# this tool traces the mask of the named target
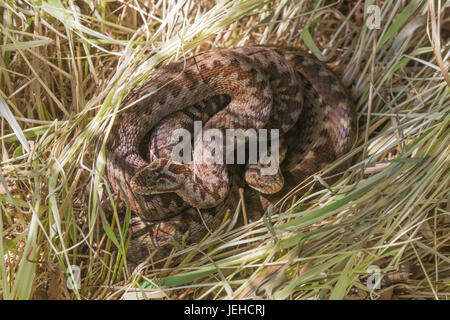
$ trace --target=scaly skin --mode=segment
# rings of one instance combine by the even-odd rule
[[[305,178],[313,174],[351,149],[355,136],[354,112],[348,95],[336,76],[324,65],[297,49],[273,48],[285,57],[301,82],[305,98],[303,109],[297,121],[283,129],[283,122],[290,122],[287,113],[275,112],[276,108],[257,107],[254,103],[248,102],[249,98],[240,97],[240,103],[246,102],[246,106],[214,101],[218,95],[234,101],[228,92],[217,90],[210,94],[202,87],[198,97],[207,98],[201,102],[190,92],[200,85],[215,83],[209,70],[216,67],[220,77],[239,80],[239,68],[229,71],[219,70],[226,67],[223,56],[215,52],[202,54],[186,62],[188,72],[183,74],[182,79],[171,82],[165,87],[160,84],[183,70],[178,65],[162,68],[152,79],[141,88],[136,89],[126,101],[130,102],[160,86],[160,91],[133,107],[119,119],[117,133],[108,152],[108,178],[116,192],[130,201],[133,210],[142,218],[148,220],[141,229],[147,231],[143,244],[151,248],[166,247],[170,238],[180,239],[184,232],[189,231],[188,241],[197,242],[207,231],[200,220],[197,212],[173,192],[144,195],[136,193],[130,185],[137,172],[146,172],[143,168],[151,169],[137,185],[150,189],[150,192],[175,191],[187,181],[192,184],[192,168],[169,163],[167,155],[173,146],[167,139],[173,129],[181,127],[190,129],[194,120],[210,121],[215,124],[221,119],[228,119],[222,129],[229,127],[278,128],[283,132],[287,147],[286,158],[281,167],[285,180],[281,190],[270,196],[255,193],[262,204],[260,209],[264,210],[267,204],[276,202]],[[237,204],[236,188],[240,184],[231,179],[225,183],[221,182],[203,192],[199,184],[188,190],[192,196],[205,199],[205,194],[214,194],[219,206],[202,211],[204,220],[210,221],[212,225],[218,225],[226,210]],[[266,74],[268,65],[274,68],[272,63],[247,69],[246,75],[256,73],[261,81],[269,81],[271,86],[264,86],[256,79],[254,85],[259,84],[259,90],[272,91],[259,101],[280,101],[276,94],[276,83]],[[264,191],[265,186],[271,186],[274,182],[261,177],[259,173],[260,167],[247,167],[245,175],[247,183],[256,189],[260,187]],[[151,131],[151,154],[148,162],[140,156],[139,147],[143,137]],[[162,173],[168,173],[164,182],[146,184]],[[174,91],[185,97],[185,106],[173,99]],[[135,256],[139,250],[139,236],[132,251]],[[251,53],[254,48],[238,49],[241,53]],[[251,97],[258,95],[257,91],[248,89]],[[162,109],[163,102],[175,107]],[[235,83],[230,91],[242,89]],[[243,59],[249,66],[256,61]],[[244,108],[246,113],[239,113],[237,108]],[[220,176],[227,170],[219,167]],[[219,59],[219,63],[214,63],[214,59]],[[235,189],[230,194],[230,186]],[[178,88],[184,84],[185,89]],[[267,120],[267,111],[270,116]]]
[[[167,192],[174,192],[190,205],[199,208],[208,208],[215,207],[226,198],[230,184],[226,170],[226,166],[221,163],[215,163],[214,159],[206,157],[214,152],[215,143],[202,145],[201,134],[194,142],[193,162],[189,164],[183,164],[166,161],[150,164],[137,172],[130,183],[134,192],[140,194],[155,194]],[[293,66],[281,55],[272,50],[258,47],[231,49],[227,52],[243,54],[251,58],[254,63],[258,65],[267,76],[273,98],[273,104],[271,108],[270,119],[264,125],[264,129],[279,129],[280,135],[284,135],[295,125],[302,109],[303,100],[301,79]],[[210,129],[220,130],[222,137],[226,137],[225,129],[234,128],[259,128],[256,119],[261,118],[256,110],[249,119],[241,105],[239,109],[234,106],[236,95],[231,98],[229,105],[212,116],[203,126],[203,131]],[[241,86],[250,93],[254,93],[257,89],[251,86],[245,75],[239,75],[229,74],[228,79],[228,86],[232,87]],[[259,188],[260,192],[275,193],[283,186],[281,172],[270,179],[280,183],[265,184],[265,188]],[[240,101],[252,105],[258,104],[255,94],[249,94],[245,97],[239,97]],[[263,165],[253,165],[251,170],[259,170]],[[223,64],[221,59],[211,64]],[[223,151],[227,150],[223,144]],[[163,170],[159,174],[158,170]],[[248,123],[243,125],[244,121]]]

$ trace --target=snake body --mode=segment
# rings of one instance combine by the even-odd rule
[[[124,105],[135,103],[132,107],[120,114],[117,122],[117,128],[113,128],[113,137],[107,151],[107,177],[115,193],[121,193],[121,189],[130,202],[132,210],[141,215],[149,215],[155,219],[164,219],[171,215],[179,213],[179,207],[183,205],[178,198],[174,204],[171,198],[169,203],[156,203],[163,198],[155,200],[152,196],[134,193],[129,182],[136,172],[149,164],[140,155],[139,148],[144,136],[148,132],[165,117],[178,111],[186,109],[196,103],[217,95],[228,95],[233,98],[226,107],[227,112],[219,112],[216,118],[218,123],[234,123],[237,127],[246,128],[250,127],[261,128],[269,120],[272,102],[272,95],[267,77],[260,67],[247,56],[228,50],[223,50],[199,55],[182,62],[168,65],[156,72],[154,76],[141,87],[131,92],[124,101]],[[229,184],[207,193],[217,199],[224,199],[229,189]],[[211,178],[209,174],[205,173],[207,180]],[[226,184],[228,180],[221,180]],[[143,94],[148,96],[142,99]],[[219,170],[224,168],[219,166]]]
[[[231,74],[227,76],[230,87],[238,85],[248,93],[245,98],[235,92],[230,102],[224,109],[219,111],[208,120],[203,127],[203,131],[213,129],[223,137],[227,137],[225,129],[260,129],[262,125],[266,128],[278,128],[281,135],[289,131],[295,124],[301,112],[303,101],[301,80],[292,65],[281,55],[272,50],[256,47],[229,50],[225,52],[219,51],[223,54],[240,54],[250,58],[255,65],[254,70],[261,68],[267,78],[273,104],[266,105],[264,100],[255,92],[255,88],[249,86],[247,78],[237,75]],[[213,155],[218,144],[203,144],[201,133],[194,143],[193,162],[189,164],[172,163],[169,159],[152,163],[138,172],[131,182],[133,190],[137,193],[175,192],[191,206],[199,208],[210,208],[215,207],[222,201],[226,199],[230,184],[226,170],[227,166],[223,165],[223,158],[218,164]],[[254,106],[255,111],[249,118],[243,102]],[[163,171],[159,167],[168,167],[163,176],[173,178],[167,179],[156,173]],[[271,115],[265,122],[260,120],[266,114]],[[219,65],[223,62],[217,61],[212,65]],[[239,110],[235,107],[239,103]],[[226,150],[224,145],[221,150]]]
[[[349,150],[354,138],[354,116],[349,98],[336,76],[324,65],[296,49],[271,49],[254,47],[208,52],[162,68],[148,81],[128,95],[123,104],[139,101],[121,114],[113,131],[113,137],[107,151],[107,177],[115,193],[130,202],[132,210],[146,222],[138,222],[138,230],[144,230],[148,241],[143,241],[151,247],[161,247],[168,243],[170,238],[180,239],[181,235],[189,231],[189,240],[197,242],[206,232],[205,223],[213,228],[218,224],[229,206],[236,203],[236,189],[239,184],[232,179],[228,179],[227,166],[218,164],[211,170],[211,166],[194,168],[166,161],[174,143],[168,139],[174,128],[182,127],[191,130],[194,119],[206,121],[204,128],[217,128],[221,130],[229,128],[279,128],[287,143],[288,152],[280,169],[286,177],[283,189],[272,197],[264,197],[268,201],[280,197],[290,188]],[[157,193],[158,186],[165,183],[156,183],[156,192],[145,193],[137,192],[136,183],[145,185],[147,179],[137,179],[137,173],[146,172],[150,168],[153,172],[183,179],[189,197],[183,197],[183,193]],[[248,183],[259,179],[258,183],[270,185],[271,176],[261,177],[257,168],[247,168],[245,176]],[[147,159],[142,155],[148,146],[151,152]],[[203,208],[201,217],[193,207]]]
[[[172,208],[172,212],[180,211],[164,220],[154,221],[148,216],[133,217],[130,224],[132,236],[132,240],[127,255],[132,262],[140,261],[157,249],[158,249],[156,257],[165,257],[171,248],[170,243],[174,241],[182,242],[184,235],[188,232],[188,241],[197,241],[209,230],[215,230],[219,225],[228,209],[238,202],[238,190],[243,184],[236,168],[230,168],[232,184],[226,198],[215,207],[207,209],[201,209],[190,207],[184,202],[180,206]],[[147,158],[149,162],[155,164],[158,160],[171,158],[173,149],[178,144],[178,139],[172,139],[173,132],[179,129],[184,129],[191,133],[194,133],[194,121],[206,121],[223,108],[230,102],[230,97],[223,95],[219,95],[191,106],[168,116],[162,121],[150,132],[149,139],[144,139],[144,146],[150,150],[143,150],[142,154],[148,153]],[[152,206],[157,206],[163,202],[174,204],[178,203],[178,196],[174,193],[163,193],[151,196]],[[159,178],[167,179],[168,175],[163,175]],[[152,249],[148,253],[145,248]]]

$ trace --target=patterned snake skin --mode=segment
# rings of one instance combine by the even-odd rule
[[[161,68],[151,79],[128,95],[123,105],[137,102],[122,112],[114,128],[107,152],[107,178],[114,192],[124,201],[130,203],[132,210],[141,218],[132,222],[132,232],[138,242],[130,246],[131,254],[139,257],[142,245],[152,248],[166,247],[172,238],[179,240],[188,231],[188,241],[198,241],[207,231],[216,228],[220,223],[226,210],[237,204],[237,188],[243,184],[240,170],[233,166],[202,164],[191,165],[171,163],[169,155],[175,144],[170,138],[175,128],[184,128],[193,133],[193,121],[200,120],[207,124],[202,129],[215,128],[223,130],[230,128],[279,128],[287,146],[287,154],[281,168],[284,179],[281,190],[273,195],[261,195],[261,207],[280,198],[304,179],[349,150],[354,140],[354,117],[350,101],[337,78],[328,68],[297,49],[276,48],[272,49],[253,47],[209,52]],[[273,176],[261,176],[258,165],[246,168],[245,179],[248,184],[260,185],[260,191],[275,184]],[[194,159],[200,155],[197,150],[203,151],[200,138],[194,141]],[[182,180],[174,189],[167,188],[174,178]]]
[[[201,134],[194,142],[193,162],[189,164],[181,164],[173,163],[169,157],[163,160],[153,162],[138,172],[131,181],[132,188],[135,193],[144,194],[167,192],[175,192],[186,202],[193,207],[202,208],[210,208],[215,207],[226,198],[230,185],[230,181],[227,176],[226,166],[221,163],[215,163],[214,159],[205,157],[204,150],[210,151],[205,155],[211,155],[214,151],[214,143],[202,145]],[[294,68],[284,57],[272,50],[254,47],[250,47],[218,52],[222,54],[239,53],[251,58],[255,64],[254,68],[261,67],[263,72],[267,75],[268,83],[272,96],[273,103],[260,112],[270,114],[270,119],[263,127],[268,129],[277,128],[282,135],[289,131],[295,124],[301,112],[303,101],[301,80]],[[203,130],[212,129],[219,129],[222,136],[226,137],[225,129],[239,129],[258,128],[258,113],[246,118],[241,104],[237,110],[233,105],[237,95],[231,99],[229,105],[212,116],[205,124]],[[245,88],[247,79],[234,79],[233,75],[227,75],[228,82],[238,83]],[[249,95],[244,98],[238,96],[239,101],[246,99],[250,105],[258,104],[258,99],[251,99]],[[251,185],[258,185],[257,179],[259,175],[255,175],[253,179],[249,181]],[[206,59],[218,59],[222,56],[214,56],[215,53],[209,53]],[[217,66],[221,64],[221,60],[211,63]],[[252,92],[255,88],[248,88],[247,92]],[[244,118],[246,123],[236,121]],[[268,190],[270,194],[278,190]],[[258,171],[258,165],[252,169]],[[224,144],[222,150],[226,150]],[[254,96],[258,96],[257,91]]]

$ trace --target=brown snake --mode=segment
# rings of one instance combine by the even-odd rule
[[[240,79],[232,74],[226,75],[228,82],[238,83],[248,93],[242,98],[239,93],[232,96],[230,103],[209,118],[202,130],[217,129],[223,138],[227,135],[225,129],[259,128],[261,115],[270,113],[270,119],[264,124],[264,128],[278,128],[281,135],[289,131],[295,124],[301,112],[303,101],[301,80],[294,68],[284,57],[272,50],[256,47],[251,47],[208,53],[206,59],[211,60],[213,66],[222,66],[223,55],[239,53],[251,58],[254,63],[266,74],[271,93],[272,105],[253,108],[257,111],[249,117],[245,115],[247,106],[243,102],[251,106],[255,106],[268,97],[258,94],[257,88],[249,87],[244,77]],[[137,173],[131,181],[132,189],[138,194],[152,194],[166,192],[175,192],[191,206],[199,208],[208,208],[215,207],[226,198],[230,184],[227,175],[226,166],[221,163],[215,163],[213,158],[205,158],[204,151],[208,150],[210,156],[217,145],[213,143],[202,145],[201,133],[194,143],[193,162],[189,164],[174,163],[169,157],[152,162]],[[258,185],[257,174],[250,182],[250,184]],[[281,187],[272,191],[268,189],[268,193],[275,193],[281,188],[282,183],[276,183]],[[202,67],[202,56],[198,63],[200,70]],[[235,105],[235,99],[239,102],[240,106]],[[251,66],[255,71],[257,66]],[[212,92],[222,92],[212,89]],[[259,170],[257,166],[252,169]]]
[[[200,173],[200,179],[192,179],[192,168],[171,163],[166,161],[173,146],[167,139],[174,128],[182,127],[192,130],[193,120],[208,121],[204,128],[279,128],[287,142],[288,152],[281,168],[287,179],[282,190],[272,197],[268,196],[269,201],[280,197],[290,188],[349,150],[354,138],[353,110],[344,89],[335,75],[320,63],[295,49],[279,49],[279,55],[270,49],[245,48],[204,53],[184,61],[163,67],[150,80],[127,96],[124,105],[137,100],[143,95],[150,94],[120,115],[107,151],[107,176],[114,192],[130,202],[132,210],[147,222],[137,227],[147,240],[140,242],[151,247],[165,246],[171,238],[180,239],[184,232],[189,231],[189,241],[197,241],[207,232],[204,223],[215,229],[229,205],[236,204],[236,189],[239,184],[235,179],[211,181],[210,167],[197,168],[196,173]],[[132,178],[153,164],[156,174],[166,173],[184,178],[184,184],[191,188],[178,193],[183,199],[174,193],[146,194],[136,191],[136,180],[145,186],[146,180]],[[270,176],[262,177],[255,171],[248,170],[246,180],[259,179],[261,184],[271,184]],[[183,200],[186,192],[195,198],[196,207],[213,208],[202,210],[202,216]],[[215,178],[226,176],[226,165],[215,165]],[[149,145],[152,152],[147,162],[142,155]],[[304,108],[297,121],[298,114],[302,111],[300,92],[305,96]],[[203,206],[201,201],[212,196],[213,200]],[[164,180],[156,180],[156,188],[164,184]]]

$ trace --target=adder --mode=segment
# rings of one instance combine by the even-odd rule
[[[282,168],[290,178],[283,190],[292,187],[296,177],[306,177],[349,150],[354,137],[354,118],[350,101],[337,77],[322,64],[295,49],[276,49],[279,53],[266,49],[259,49],[271,56],[289,56],[289,60],[279,59],[282,63],[264,61],[264,54],[260,54],[260,60],[248,58],[256,48],[246,48],[205,53],[182,62],[163,67],[146,83],[132,92],[123,104],[135,101],[143,95],[156,91],[123,113],[119,119],[117,132],[107,152],[107,176],[114,190],[130,201],[133,210],[146,220],[155,220],[151,226],[154,236],[161,229],[165,235],[163,242],[156,239],[157,243],[167,243],[168,236],[191,230],[190,238],[194,241],[207,231],[198,223],[189,222],[179,229],[174,221],[183,219],[182,211],[189,207],[187,203],[173,193],[149,194],[136,193],[136,188],[131,182],[136,174],[151,164],[141,156],[143,138],[153,129],[153,133],[163,132],[165,117],[176,121],[179,110],[187,110],[197,103],[194,109],[201,112],[207,110],[205,106],[212,105],[211,113],[205,112],[206,117],[222,129],[235,127],[246,128],[263,128],[275,124],[285,133],[288,144],[288,154]],[[297,111],[301,110],[301,99],[296,98],[302,90],[306,98],[300,118],[295,122],[296,116],[274,112],[273,101],[281,101],[270,92],[278,90],[276,81],[282,82],[286,74],[280,73],[279,80],[273,81],[274,74],[285,68],[294,70],[298,88],[290,93]],[[216,204],[228,198],[229,188],[210,189],[209,193],[221,193]],[[217,221],[224,208],[229,202],[211,210],[210,218]],[[260,178],[257,169],[253,175],[249,169],[246,175],[247,182]],[[283,126],[280,115],[285,115],[284,119],[293,119],[287,128]],[[177,166],[163,166],[171,175]],[[208,103],[218,98],[224,100]],[[162,120],[160,127],[153,128]],[[161,166],[156,172],[161,173]],[[167,191],[162,185],[162,192]],[[278,192],[277,197],[285,192]]]
[[[170,156],[160,159],[153,160],[150,164],[137,172],[131,181],[131,187],[134,192],[140,194],[153,194],[165,192],[175,192],[186,202],[191,206],[199,208],[211,208],[216,206],[227,197],[227,193],[230,185],[223,159],[217,159],[210,155],[217,156],[217,148],[219,147],[223,150],[231,150],[227,146],[216,143],[203,143],[202,138],[204,134],[200,133],[194,143],[193,162],[188,164],[172,162]],[[265,129],[278,129],[280,135],[284,135],[294,126],[301,112],[303,101],[301,80],[293,67],[283,56],[272,50],[258,47],[249,47],[227,50],[227,54],[244,54],[257,64],[267,76],[273,102],[270,106],[270,117],[264,125]],[[249,94],[245,97],[236,94],[225,108],[211,115],[203,127],[203,131],[213,128],[215,134],[223,137],[227,135],[224,129],[248,128],[252,129],[258,126],[257,118],[259,114],[253,114],[251,118],[245,118],[245,106],[241,105],[239,110],[242,114],[235,114],[233,103],[236,98],[246,101],[250,104],[259,103]],[[272,183],[259,186],[258,174],[246,181],[261,192],[270,193],[276,193],[282,187],[282,176],[279,172],[275,177],[271,177]],[[227,75],[227,82],[238,82],[248,93],[256,89],[245,84],[246,79],[237,80],[231,75]],[[252,166],[252,171],[258,172],[266,166],[261,164]],[[183,126],[179,125],[178,127],[171,126],[173,132]],[[205,151],[210,151],[206,153],[210,158],[205,157]],[[243,118],[248,123],[241,123]],[[222,157],[228,159],[228,154]],[[220,50],[221,56],[225,53]],[[214,65],[220,65],[217,61]],[[218,91],[212,88],[212,92]]]

